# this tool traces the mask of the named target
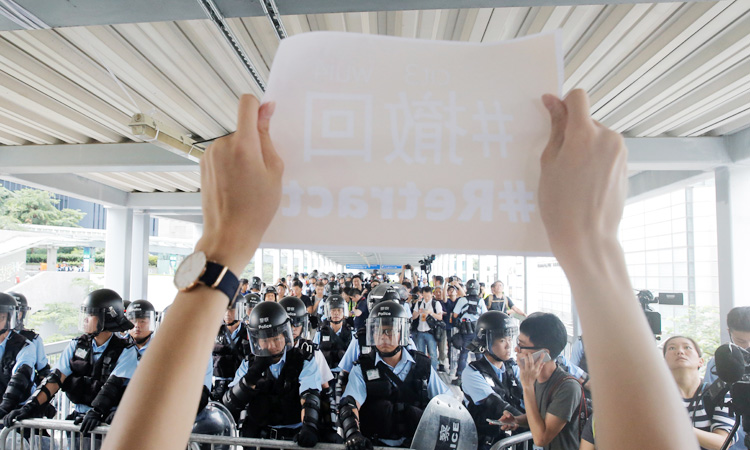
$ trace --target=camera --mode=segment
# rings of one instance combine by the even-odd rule
[[[650,290],[639,290],[636,296],[646,316],[648,322],[653,334],[657,336],[662,334],[661,325],[661,313],[652,310],[648,305],[655,303],[665,305],[683,305],[683,293],[660,293],[656,298]]]
[[[432,254],[425,257],[421,260],[419,262],[421,270],[426,273],[429,274],[431,270],[431,264],[435,261],[436,255]]]
[[[406,264],[405,266],[404,264],[404,268],[407,270],[411,270],[412,268],[413,267],[409,264]]]

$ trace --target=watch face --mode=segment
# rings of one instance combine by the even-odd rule
[[[190,255],[184,259],[176,271],[174,279],[175,286],[180,290],[188,289],[195,285],[205,269],[206,263],[206,256],[203,252],[199,251]]]

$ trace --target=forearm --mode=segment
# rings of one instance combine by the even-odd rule
[[[159,330],[159,337],[152,342],[122,399],[117,417],[110,430],[104,443],[104,449],[156,448],[163,449],[183,449],[189,436],[199,401],[205,371],[206,355],[210,354],[219,325],[227,306],[227,296],[219,291],[202,286],[190,292],[178,294]],[[165,366],[173,374],[179,374],[179,382],[157,383],[148,381],[163,379]],[[169,405],[194,405],[190,407],[173,408]]]
[[[524,386],[523,392],[524,402],[526,406],[526,413],[525,417],[527,425],[530,429],[535,445],[539,446],[543,446],[547,444],[545,437],[546,431],[546,425],[541,415],[537,405],[534,386]]]
[[[692,428],[695,434],[701,447],[711,450],[720,450],[728,436],[727,432],[723,430],[716,430],[712,432],[703,431],[696,428]]]
[[[597,444],[609,449],[636,448],[688,449],[697,447],[687,414],[663,359],[657,350],[651,331],[633,294],[622,251],[617,240],[590,238],[583,242],[568,242],[566,248],[554,250],[568,278],[586,337],[589,372],[598,385],[594,408],[597,412]],[[632,371],[632,361],[639,361],[639,370]]]

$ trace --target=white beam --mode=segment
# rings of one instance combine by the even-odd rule
[[[114,290],[125,299],[130,299],[130,285],[132,246],[133,209],[115,207],[107,210],[106,240],[105,251],[105,288]]]
[[[646,171],[629,177],[628,182],[629,185],[627,203],[628,203],[657,195],[674,190],[713,176],[713,172],[693,171]]]
[[[132,250],[130,271],[131,275],[130,284],[130,296],[132,300],[147,299],[148,289],[148,270],[150,215],[148,214],[139,213],[133,215]]]
[[[127,206],[137,209],[158,209],[162,208],[171,209],[201,210],[201,202],[200,193],[131,193],[128,198]]]
[[[84,173],[92,172],[199,172],[199,165],[185,158],[166,151],[159,147],[148,143],[124,143],[122,144],[86,144],[50,145],[6,146],[0,147],[0,169],[1,173],[16,174]]]
[[[179,220],[184,222],[188,222],[203,225],[203,220],[201,215],[196,215],[182,214],[184,215],[176,214],[170,214],[168,215],[152,213],[154,216],[167,218],[171,220]]]
[[[71,174],[25,174],[21,175],[2,175],[3,179],[15,182],[36,188],[50,191],[55,193],[101,204],[105,206],[126,206],[129,194],[128,193],[83,177]]]
[[[727,147],[727,151],[733,162],[738,163],[747,163],[747,160],[750,160],[750,128],[746,128],[746,129],[724,137]]]
[[[657,138],[624,138],[628,149],[628,170],[642,171],[647,170],[674,171],[697,170],[711,170],[723,165],[731,164],[732,160],[727,150],[727,142],[721,137],[679,138]]]

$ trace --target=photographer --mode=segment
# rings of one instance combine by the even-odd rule
[[[413,268],[410,264],[407,264],[402,266],[401,272],[399,274],[399,284],[405,284],[405,273],[406,269],[410,271],[411,277],[410,275],[411,280],[406,280],[410,282],[411,286],[408,288],[415,287],[419,287],[419,282],[416,273]]]
[[[438,326],[437,322],[442,322],[442,307],[441,303],[433,298],[432,289],[428,285],[421,289],[422,295],[422,299],[417,302],[413,310],[412,321],[417,320],[415,339],[418,350],[426,354],[430,357],[433,369],[437,370],[438,366],[438,361],[437,342],[435,334],[439,332],[443,328]]]
[[[727,315],[727,324],[730,340],[733,344],[750,351],[750,306],[734,307]],[[706,366],[704,382],[706,388],[715,382],[718,378],[715,372],[715,360],[713,357]],[[736,443],[728,450],[748,450],[744,444],[745,432],[741,425],[736,434]]]
[[[704,363],[701,350],[698,345],[692,338],[680,336],[673,336],[664,343],[663,354],[669,368],[676,382],[693,425],[693,430],[700,444],[702,449],[717,450],[721,448],[735,423],[734,417],[730,415],[728,407],[719,405],[707,406],[707,399],[705,387],[700,377],[699,371]],[[727,393],[724,400],[729,401],[731,396]]]

